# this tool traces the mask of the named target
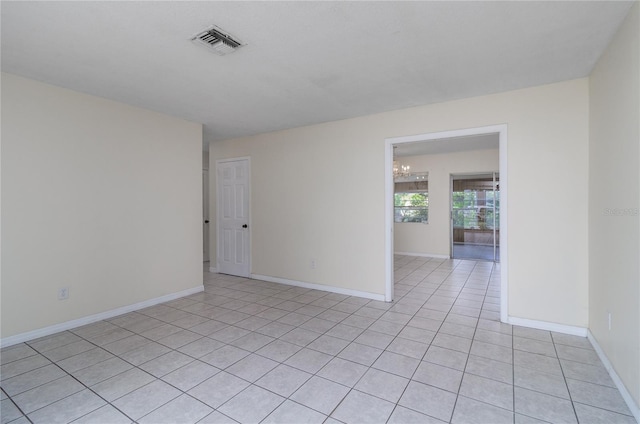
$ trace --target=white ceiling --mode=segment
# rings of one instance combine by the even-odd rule
[[[249,2],[133,1],[125,2],[1,1],[2,70],[71,89],[155,110],[205,124],[205,142],[341,119],[414,106],[544,84],[587,76],[631,7],[632,1],[456,2]],[[191,36],[214,24],[248,44],[230,55],[217,56],[190,41]]]

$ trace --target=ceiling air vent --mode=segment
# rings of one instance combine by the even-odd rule
[[[239,41],[226,34],[216,27],[212,27],[192,37],[192,41],[202,45],[213,51],[215,53],[219,55],[225,55],[233,52],[238,48],[242,46],[242,42]]]

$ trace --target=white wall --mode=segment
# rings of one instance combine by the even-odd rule
[[[429,172],[429,220],[428,224],[416,223],[394,223],[394,248],[395,252],[445,256],[450,256],[450,174],[495,172],[499,170],[499,154],[498,149],[488,149],[451,153],[403,157],[398,160],[404,165],[410,165],[412,172]]]
[[[202,173],[202,125],[3,73],[2,78],[2,339],[192,288],[202,286]],[[56,299],[59,287],[69,287],[71,297],[63,302]]]
[[[589,299],[589,328],[638,405],[640,405],[640,218],[638,210],[640,204],[640,5],[636,3],[621,28],[590,76],[590,144],[589,209]],[[608,312],[612,313],[611,330],[608,329]]]
[[[431,105],[219,142],[210,144],[210,163],[213,170],[216,159],[252,156],[252,273],[328,285],[384,295],[385,258],[384,138],[501,124],[508,124],[509,238],[509,315],[586,328],[588,319],[587,262],[588,79],[580,79],[561,83]],[[215,174],[211,171],[212,211],[215,205]],[[309,268],[309,258],[316,258],[317,269]],[[541,211],[541,198],[550,209]]]

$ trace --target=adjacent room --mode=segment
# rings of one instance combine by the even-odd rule
[[[489,260],[499,262],[499,172],[499,134],[485,135],[432,140],[394,145],[394,252],[408,255],[444,258]]]
[[[1,1],[1,143],[0,417],[4,423],[403,423],[640,422],[640,5],[638,1],[541,2],[408,2],[58,1]]]

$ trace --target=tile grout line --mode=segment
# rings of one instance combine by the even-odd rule
[[[313,303],[330,295],[328,293],[310,300],[311,297],[316,294],[316,290],[310,290],[300,291],[299,288],[290,288],[273,292],[269,290],[277,290],[271,287],[280,287],[276,285],[270,285],[261,290],[261,294],[258,294],[258,285],[253,282],[253,280],[238,279],[237,281],[231,281],[232,282],[220,281],[209,284],[206,282],[204,283],[206,288],[208,286],[210,291],[208,292],[198,293],[198,296],[187,296],[181,300],[187,301],[190,303],[175,303],[175,301],[167,302],[167,304],[161,304],[156,306],[162,306],[172,308],[179,315],[178,312],[207,319],[201,323],[216,321],[218,320],[180,308],[186,308],[195,304],[201,303],[210,307],[206,309],[221,309],[226,311],[223,313],[235,312],[246,315],[246,317],[230,324],[229,322],[218,321],[221,322],[227,326],[207,335],[195,332],[190,329],[201,324],[196,324],[189,327],[185,327],[175,324],[175,322],[189,317],[185,316],[183,318],[165,320],[158,318],[158,312],[152,312],[155,316],[133,311],[131,314],[138,313],[144,319],[154,319],[162,322],[158,326],[159,327],[164,325],[174,326],[180,329],[177,333],[187,331],[197,335],[197,339],[176,347],[164,344],[159,341],[171,337],[171,333],[156,340],[141,335],[121,325],[129,325],[121,323],[115,324],[111,320],[100,321],[100,323],[108,323],[119,329],[123,329],[132,333],[124,337],[99,345],[88,338],[94,339],[103,335],[102,333],[111,333],[109,329],[103,332],[88,333],[82,336],[73,332],[79,329],[72,329],[67,332],[90,344],[94,347],[91,349],[99,348],[105,352],[108,352],[112,357],[98,362],[76,371],[81,371],[113,359],[112,358],[117,358],[133,367],[129,369],[137,369],[152,376],[156,382],[159,380],[171,387],[177,389],[180,394],[147,413],[142,418],[161,408],[182,395],[185,394],[191,398],[210,407],[207,403],[195,398],[186,391],[184,391],[163,379],[165,376],[197,362],[210,366],[213,366],[200,359],[203,355],[200,355],[200,358],[193,355],[182,352],[179,349],[191,343],[205,339],[215,340],[223,345],[204,355],[212,353],[225,346],[232,346],[248,353],[245,357],[241,358],[217,372],[229,372],[225,370],[252,354],[260,357],[275,361],[275,367],[254,381],[256,382],[265,375],[271,372],[274,369],[281,365],[291,366],[285,363],[292,355],[282,361],[272,359],[267,356],[256,352],[278,340],[281,340],[280,338],[294,330],[299,328],[318,334],[315,339],[303,346],[297,345],[294,346],[301,348],[298,350],[307,349],[329,355],[328,361],[301,384],[290,396],[283,396],[263,387],[259,386],[255,383],[238,376],[236,377],[248,382],[248,386],[225,401],[226,403],[240,394],[253,385],[271,393],[281,396],[284,398],[281,402],[263,418],[265,419],[276,410],[282,406],[288,400],[308,408],[310,407],[292,400],[289,398],[308,382],[310,378],[316,376],[337,384],[340,384],[348,388],[348,390],[334,409],[329,413],[328,417],[343,403],[349,394],[354,391],[360,392],[356,387],[371,368],[378,370],[377,368],[372,367],[381,355],[387,352],[403,356],[412,359],[418,359],[418,367],[413,371],[411,377],[409,377],[407,386],[405,386],[397,402],[394,404],[388,418],[389,421],[400,404],[399,402],[406,391],[409,383],[416,380],[413,379],[420,365],[423,362],[428,350],[431,346],[436,346],[433,342],[440,333],[449,336],[462,337],[455,333],[441,333],[442,328],[446,322],[447,318],[453,314],[457,315],[457,313],[452,311],[456,306],[476,309],[474,306],[456,305],[456,302],[462,299],[461,297],[465,289],[477,290],[480,287],[476,278],[474,278],[474,272],[480,265],[476,262],[470,271],[464,270],[466,276],[462,285],[457,280],[449,281],[446,280],[454,274],[457,268],[465,262],[459,261],[447,273],[444,277],[438,273],[438,278],[440,281],[435,288],[435,284],[423,281],[429,276],[445,265],[443,269],[451,266],[451,263],[446,261],[438,261],[438,265],[435,268],[430,269],[427,274],[422,275],[424,265],[432,262],[431,260],[420,263],[417,261],[409,261],[404,264],[405,266],[409,265],[411,271],[407,273],[400,280],[394,282],[394,284],[402,284],[401,296],[400,295],[394,305],[383,309],[375,308],[380,310],[381,314],[376,318],[364,315],[357,315],[357,312],[371,303],[371,301],[366,302],[365,304],[350,303],[346,301],[351,298],[348,296],[339,300],[338,303],[328,307],[324,306],[311,305]],[[409,316],[409,321],[399,326],[400,330],[396,331],[397,327],[394,326],[391,331],[395,332],[393,335],[386,332],[381,333],[390,337],[390,342],[382,349],[380,355],[378,355],[370,365],[365,365],[365,372],[350,386],[345,386],[344,384],[334,381],[331,378],[327,378],[318,375],[327,365],[335,359],[338,358],[351,363],[359,364],[347,358],[339,358],[339,356],[347,347],[354,344],[361,344],[356,341],[360,335],[366,331],[378,331],[369,329],[378,322],[382,323],[399,324],[391,319],[383,319],[382,317],[389,312],[397,313]],[[409,341],[420,342],[414,339],[406,339],[398,334],[408,327],[411,319],[415,318],[421,310],[425,309],[425,306],[434,296],[443,296],[449,298],[452,294],[455,294],[453,302],[440,322],[436,331],[429,343],[426,343],[428,349],[422,354],[421,358],[415,358],[404,353],[398,353],[387,350],[396,340],[409,340]],[[241,309],[250,307],[251,305],[267,306],[267,309],[262,310],[274,309],[287,313],[281,318],[290,314],[297,313],[297,311],[309,305],[318,307],[325,310],[315,315],[303,314],[307,319],[299,324],[293,324],[287,332],[276,337],[260,333],[258,331],[261,328],[272,323],[278,323],[278,320],[264,318],[270,322],[252,330],[244,328],[238,324],[247,319],[255,318],[260,312],[255,312],[258,308],[253,310],[241,311]],[[104,347],[112,343],[127,339],[128,337],[139,336],[149,341],[145,345],[155,343],[168,349],[168,351],[141,364],[135,365],[120,356],[122,353],[118,354],[113,353],[107,348]],[[337,353],[328,353],[321,350],[317,350],[318,346],[308,347],[318,339],[325,336],[334,338],[335,336],[326,334],[334,328],[340,325],[350,326],[349,324],[342,324],[347,318],[358,316],[363,318],[373,319],[373,321],[363,328],[361,326],[352,326],[360,331],[359,335],[352,339],[343,339],[342,337],[335,337],[346,343]],[[458,400],[460,396],[460,391],[470,358],[472,346],[480,328],[481,320],[485,321],[494,321],[491,316],[494,311],[484,309],[489,292],[492,290],[492,276],[496,268],[494,264],[488,277],[488,282],[482,283],[484,292],[482,303],[479,309],[479,316],[474,318],[476,319],[470,341],[471,344],[465,361],[460,384],[457,391],[450,419],[453,419],[453,413],[455,412]],[[140,366],[173,352],[178,352],[181,355],[184,355],[190,359],[189,362],[159,377],[149,373],[143,369]],[[25,342],[26,345],[36,353],[25,358],[38,355],[51,362],[44,365],[18,374],[14,378],[49,365],[49,363],[54,365],[76,381],[83,387],[107,403],[107,405],[113,406],[120,413],[127,416],[110,402],[106,402],[106,399],[99,395],[90,387],[80,381],[73,375],[58,365],[60,361],[52,361],[46,356],[46,352],[62,347],[72,343],[62,344],[61,346],[46,350],[41,352],[40,350],[34,348],[30,344]],[[333,324],[328,330],[318,333],[317,330],[310,330],[301,326],[313,319],[326,320],[325,318],[318,317],[330,311],[340,312],[347,315],[341,321],[327,320]],[[232,344],[236,341],[251,334],[260,334],[274,339],[252,351]],[[513,402],[512,402],[513,411],[511,411],[515,420],[515,403],[516,403],[515,389],[515,357],[516,349],[513,346],[517,337],[523,337],[531,340],[539,340],[527,334],[519,334],[518,336],[515,331],[511,331],[511,371],[512,371],[511,382],[512,382]],[[209,336],[226,328],[233,327],[248,331],[249,333],[229,342],[220,341]],[[568,389],[567,375],[564,368],[559,360],[558,345],[566,346],[561,342],[557,343],[552,332],[549,332],[557,360],[560,362],[562,377],[569,394],[569,401],[571,402],[575,417],[577,418],[576,402],[574,402],[571,393]],[[391,310],[399,305],[403,299],[411,299],[411,293],[420,293],[421,306],[415,312],[407,313],[407,311],[413,310],[415,304],[405,303],[408,307],[401,312],[398,312],[399,309]],[[224,295],[218,295],[218,297],[226,298],[222,304],[209,304],[208,301],[211,301],[206,295],[209,294],[213,295],[211,291],[220,288],[224,289]],[[292,311],[280,309],[276,307],[285,302],[296,302],[304,306]],[[349,313],[339,309],[333,309],[336,306],[342,304],[356,305],[359,307]],[[260,302],[266,299],[278,299],[280,302],[273,305],[264,305]],[[18,405],[14,403],[12,397],[7,394],[7,397],[18,409],[25,419],[30,420],[23,410],[18,407]],[[76,392],[38,409],[39,410],[68,398],[80,392]],[[242,302],[246,304],[234,303],[235,309],[229,309],[223,305],[226,305],[227,303]],[[584,381],[591,384],[596,384],[603,387],[612,388],[599,382],[590,382],[587,378]],[[576,362],[577,364],[591,365],[591,362],[575,361],[573,359],[568,359],[569,362]],[[564,399],[543,391],[529,389],[539,393],[542,393],[559,399]],[[117,398],[119,399],[143,387],[147,386],[150,382],[131,391]],[[417,283],[415,279],[410,278],[414,274],[421,274],[421,280]],[[286,299],[277,297],[280,294],[288,293],[294,297],[289,297]],[[99,382],[106,381],[126,372],[125,370]],[[568,343],[566,345],[573,348],[579,348],[581,350],[590,350],[580,346],[574,346]],[[87,351],[72,355],[64,360],[78,355],[81,355]],[[607,409],[593,406],[604,411],[617,412]],[[84,414],[86,415],[94,412],[104,406],[101,406],[95,410]],[[530,352],[526,350],[524,351],[531,354],[542,355],[536,354],[535,351]],[[422,383],[432,387],[440,388],[438,386],[431,386],[432,384]],[[387,401],[386,399],[373,395],[369,395]],[[211,407],[213,411],[218,411],[218,408]],[[207,379],[193,387],[196,387],[209,379]],[[478,401],[492,406],[496,406],[482,401]],[[425,289],[425,291],[415,291],[416,289]],[[421,414],[425,413],[408,408]],[[484,330],[493,332],[493,328]],[[392,375],[400,375],[394,372],[390,372]],[[35,388],[49,383],[44,383],[37,386]],[[243,284],[247,282],[251,284],[246,286]],[[127,350],[125,353],[139,348]],[[340,314],[335,317],[335,319],[340,318]],[[307,312],[313,312],[313,309],[308,310]],[[143,332],[157,327],[154,327],[145,330]],[[244,300],[250,297],[252,300]],[[502,334],[500,331],[497,331],[497,334]],[[462,338],[469,339],[465,335]],[[389,371],[381,370],[381,372],[389,372]],[[406,280],[404,285],[401,281]],[[438,311],[438,309],[433,309],[433,311]],[[390,314],[387,318],[392,318]],[[428,294],[428,297],[422,298]],[[303,295],[308,297],[302,298]],[[468,293],[471,295],[473,291]],[[583,381],[582,377],[579,381]],[[397,269],[402,269],[402,266]],[[236,290],[233,287],[238,287]],[[483,314],[488,313],[483,317]],[[432,319],[425,317],[425,319]],[[425,331],[432,331],[424,329]],[[584,359],[582,356],[578,357]],[[301,299],[295,300],[300,297]],[[499,343],[497,346],[501,346]],[[439,364],[433,363],[440,366]],[[346,308],[349,309],[353,307]],[[421,329],[420,327],[415,327]],[[400,377],[407,378],[403,376]]]
[[[578,423],[580,422],[575,406],[571,392],[569,388],[566,376],[559,357],[555,341],[552,332],[549,332],[552,343],[556,357],[558,360],[558,364],[560,368],[562,374],[562,378],[568,393],[569,399],[571,403],[572,410],[575,418]]]
[[[449,421],[450,423],[453,419],[453,415],[455,411],[459,397],[461,396],[460,393],[466,372],[466,369],[468,365],[469,359],[471,355],[471,350],[473,346],[473,342],[475,341],[475,335],[476,335],[480,318],[479,317],[476,323],[471,340],[471,344],[469,348],[469,352],[466,359],[464,367],[462,371],[462,375],[456,396],[456,397]],[[489,281],[483,297],[483,303],[490,284],[491,273],[490,272]],[[477,264],[473,266],[475,270]],[[466,281],[463,287],[466,286]],[[493,265],[492,267],[492,273],[493,271]]]
[[[42,352],[30,345],[29,346],[33,349],[46,358],[54,365],[68,376],[70,377],[80,384],[84,389],[66,396],[42,407],[37,410],[31,412],[31,414],[40,410],[70,397],[78,393],[79,393],[85,389],[96,395],[106,403],[97,408],[93,410],[88,412],[80,417],[74,418],[74,420],[81,418],[86,415],[92,413],[106,405],[111,405],[124,415],[131,419],[128,415],[121,411],[114,405],[113,405],[92,389],[86,385],[73,375],[67,371],[58,364],[59,361],[52,361],[43,354],[47,351]],[[83,337],[71,332],[70,330],[66,330],[75,335],[81,339],[93,345],[98,348],[101,348],[92,342],[83,338]],[[24,413],[24,416],[32,422],[28,415]],[[65,377],[64,376],[59,378],[51,381],[56,381]],[[105,361],[101,361],[93,365],[97,365]],[[49,383],[45,383],[35,388],[40,387]],[[85,369],[91,366],[79,369]],[[83,351],[77,355],[84,353]],[[76,356],[75,354],[70,357]],[[36,389],[33,388],[29,390]]]
[[[473,270],[471,270],[465,281],[465,284],[463,284],[454,301],[449,309],[446,314],[437,330],[436,330],[433,338],[429,344],[429,346],[423,355],[422,358],[424,358],[427,352],[429,347],[433,344],[433,339],[435,339],[439,333],[442,326],[451,312],[451,310],[455,304],[455,302],[459,297],[460,294],[464,288],[464,287],[470,276],[473,272]],[[442,282],[438,285],[438,287],[423,304],[422,308],[428,301],[442,286],[446,281],[448,277],[452,274],[459,264],[454,266],[452,270],[448,273],[446,278],[444,278]],[[456,393],[456,400],[451,411],[451,416],[449,420],[450,421],[451,421],[459,393],[460,387],[458,389],[458,393]],[[412,380],[414,382],[413,377],[417,371],[418,368],[423,360],[424,359],[420,359],[420,362],[418,366],[414,371],[409,379],[409,384]],[[406,391],[408,384],[403,391],[403,392],[399,399],[400,400]],[[444,390],[436,386],[428,385],[437,389],[442,390]],[[395,410],[399,404],[399,400],[394,408],[394,410]],[[470,354],[467,354],[467,361]],[[407,326],[409,324],[406,324],[403,328]],[[465,363],[465,369],[466,367],[466,361]],[[438,266],[434,271],[437,270]],[[427,276],[431,274],[430,272]],[[411,293],[409,291],[407,294]],[[461,380],[461,385],[462,383],[462,378]],[[412,316],[415,317],[415,314]],[[474,329],[474,333],[475,335],[475,331]],[[415,412],[419,412],[421,411],[417,411]],[[474,267],[475,269],[475,264]],[[463,373],[464,375],[464,370]],[[410,409],[412,408],[407,408]]]

